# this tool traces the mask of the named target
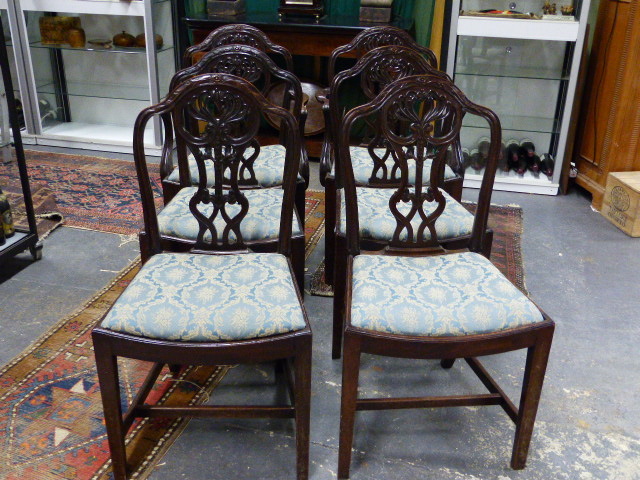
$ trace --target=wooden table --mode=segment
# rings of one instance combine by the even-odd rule
[[[314,17],[279,17],[277,12],[257,12],[248,11],[244,14],[232,17],[182,16],[181,40],[178,45],[180,57],[189,44],[183,42],[188,36],[189,30],[193,35],[193,43],[200,43],[211,31],[220,26],[232,23],[245,23],[256,27],[265,32],[272,41],[287,48],[293,55],[306,55],[316,57],[328,57],[334,49],[351,41],[353,37],[370,25],[360,23],[359,18],[354,16],[326,15],[316,22]],[[407,30],[411,28],[413,21],[409,20],[398,19],[391,24]]]

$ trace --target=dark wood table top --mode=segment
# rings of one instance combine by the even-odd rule
[[[211,30],[219,26],[231,23],[244,23],[252,25],[267,31],[299,32],[338,33],[356,35],[359,31],[373,25],[369,23],[361,23],[357,16],[337,15],[325,15],[317,22],[313,16],[297,16],[293,17],[287,15],[280,17],[276,11],[248,11],[244,14],[233,16],[208,16],[204,14],[184,17],[184,21],[190,29]],[[408,30],[412,27],[413,19],[396,18],[391,24],[400,28]]]

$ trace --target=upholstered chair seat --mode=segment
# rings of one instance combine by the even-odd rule
[[[521,292],[484,256],[471,252],[428,257],[414,257],[363,255],[355,257],[353,267],[353,288],[351,310],[351,325],[358,328],[393,334],[419,336],[459,336],[491,333],[542,322],[543,318],[537,307]]]
[[[305,323],[286,257],[280,254],[204,255],[173,253],[156,254],[146,263],[104,319],[101,327],[114,331],[139,336],[165,340],[192,342],[208,342],[245,340],[292,332],[305,328]]]
[[[239,227],[245,242],[256,241],[277,240],[279,231],[281,208],[284,192],[280,189],[275,188],[271,189],[251,189],[242,191],[251,206]],[[174,198],[158,214],[158,224],[161,235],[184,240],[195,240],[199,231],[199,223],[189,209],[189,202],[197,190],[197,187],[187,187],[180,190]],[[214,222],[220,240],[226,224],[219,214]],[[304,232],[299,220],[294,213],[293,236],[300,236]],[[241,209],[238,205],[228,205],[227,210],[231,217]],[[211,215],[213,207],[209,203],[201,210],[204,215]],[[208,229],[204,235],[204,241],[209,242],[212,235]],[[235,241],[235,235],[231,231],[230,236],[231,241]]]
[[[363,240],[383,241],[387,242],[392,239],[397,223],[395,218],[389,209],[389,199],[397,190],[392,188],[378,188],[356,187],[360,235]],[[444,191],[442,193],[446,200],[446,207],[435,223],[436,232],[440,241],[471,234],[474,220],[474,216],[463,206]],[[338,233],[344,236],[346,222],[344,195],[342,195]],[[398,208],[401,213],[406,214],[410,209],[410,204],[401,203]],[[412,223],[416,231],[422,219],[417,214]],[[406,229],[404,229],[400,237],[403,241],[406,237]],[[429,229],[425,229],[425,239],[430,237]],[[427,208],[435,209],[435,203]]]
[[[261,146],[259,154],[253,163],[253,167],[256,181],[260,187],[270,187],[282,185],[283,179],[286,151],[284,146],[278,144],[274,145]],[[197,185],[199,181],[199,175],[197,165],[193,155],[189,155],[188,162],[191,185]],[[207,177],[208,181],[208,187],[212,187],[215,176],[213,172],[213,162],[207,159],[205,162]],[[179,183],[179,174],[177,165],[166,179],[168,182]],[[255,152],[250,147],[244,157],[248,158]],[[245,180],[251,179],[247,172],[244,173]],[[298,174],[298,181],[304,181],[302,175]],[[225,171],[225,177],[229,180],[229,174]]]
[[[361,185],[367,185],[370,181],[371,176],[374,166],[374,162],[367,147],[351,146],[350,149],[351,160],[356,184]],[[408,174],[408,184],[415,184],[416,174],[415,164],[410,164]],[[458,177],[449,165],[445,165],[444,180],[449,180]],[[381,158],[385,153],[387,149],[381,148],[376,148],[373,152]],[[430,171],[432,159],[425,160],[425,171]],[[393,160],[390,156],[385,163],[390,170],[393,166]],[[423,179],[423,184],[428,185],[430,180],[428,176]],[[335,178],[335,162],[331,171],[331,175]],[[377,174],[377,178],[383,178],[381,169]]]

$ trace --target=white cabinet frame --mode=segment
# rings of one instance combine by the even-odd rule
[[[559,129],[557,147],[555,154],[556,166],[550,183],[547,179],[508,177],[497,176],[493,189],[529,193],[556,195],[558,192],[562,166],[569,159],[565,158],[567,141],[574,102],[579,70],[585,38],[590,0],[581,0],[580,21],[535,20],[491,18],[468,16],[460,16],[461,0],[452,0],[446,72],[455,80],[455,73],[458,40],[458,36],[468,36],[502,38],[529,40],[543,40],[574,43],[573,54],[568,72],[569,76],[563,108],[559,118]],[[464,183],[465,187],[480,188],[481,176],[466,171]]]
[[[23,100],[27,131],[26,140],[43,145],[93,149],[117,152],[132,153],[133,127],[121,127],[114,125],[87,124],[70,122],[62,123],[59,127],[46,130],[41,125],[35,73],[28,36],[25,12],[62,12],[67,13],[138,17],[143,18],[145,38],[155,39],[153,15],[155,6],[159,6],[161,2],[150,0],[7,0],[0,0],[0,5],[8,2],[8,16],[18,64],[18,79]],[[158,52],[154,41],[147,41],[145,54],[147,69],[146,75],[149,92],[149,105],[160,102]],[[146,137],[145,144],[151,153],[159,154],[162,141],[162,127],[159,119],[154,119],[153,128]]]

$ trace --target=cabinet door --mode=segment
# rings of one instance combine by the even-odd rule
[[[603,0],[600,5],[586,87],[586,96],[578,128],[579,136],[577,151],[578,183],[592,193],[594,207],[600,209],[608,172],[640,170],[640,86],[637,81],[640,58],[640,46],[638,40],[640,33],[640,14],[638,2],[626,0]]]
[[[494,110],[501,120],[504,147],[512,143],[522,144],[528,142],[534,145],[536,156],[549,155],[555,158],[557,154],[561,119],[569,77],[566,65],[572,50],[572,43],[566,42],[468,36],[459,36],[455,69],[455,82],[471,100]],[[514,168],[500,168],[497,175],[500,180],[510,179],[515,182],[549,185],[556,183],[559,172],[555,171],[551,176],[541,173],[533,158],[529,158],[529,168],[520,173]],[[472,152],[488,134],[487,127],[472,120],[465,120],[461,139],[463,146]],[[481,172],[470,166],[465,173],[473,175]]]

